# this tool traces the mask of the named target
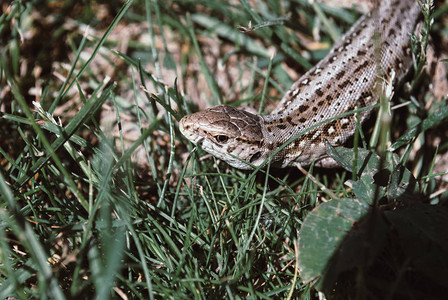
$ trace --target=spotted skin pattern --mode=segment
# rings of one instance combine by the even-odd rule
[[[231,107],[221,105],[193,114],[185,116],[180,122],[180,130],[192,142],[201,146],[204,150],[225,161],[234,167],[242,169],[252,169],[250,165],[258,166],[271,156],[271,163],[280,167],[292,166],[298,163],[305,166],[313,162],[324,167],[333,167],[337,164],[326,156],[326,141],[335,146],[342,144],[355,133],[357,115],[361,124],[370,114],[373,109],[368,109],[356,114],[349,114],[355,110],[376,104],[380,93],[380,87],[388,83],[395,86],[402,82],[412,65],[412,54],[409,35],[414,32],[420,13],[418,2],[413,0],[382,0],[380,5],[359,19],[352,27],[333,47],[327,56],[295,82],[271,114],[262,116],[254,114]],[[291,142],[274,156],[271,154],[288,141]]]

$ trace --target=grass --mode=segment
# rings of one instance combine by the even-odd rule
[[[107,4],[40,1],[14,1],[4,6],[0,22],[1,53],[0,60],[1,127],[0,142],[0,298],[13,297],[20,299],[111,298],[173,298],[177,299],[264,298],[317,299],[321,294],[313,286],[334,298],[362,297],[368,295],[408,296],[422,293],[436,297],[446,290],[446,270],[436,268],[445,265],[446,235],[439,230],[447,224],[446,159],[446,98],[437,101],[428,86],[431,78],[419,71],[411,92],[396,91],[395,101],[408,104],[394,115],[389,131],[392,144],[384,158],[391,169],[385,185],[371,183],[380,171],[373,162],[371,173],[328,170],[308,169],[314,177],[301,175],[296,169],[278,170],[269,168],[246,172],[233,169],[198,150],[179,133],[177,121],[185,114],[220,103],[259,105],[265,111],[271,110],[296,78],[324,56],[332,42],[352,24],[360,14],[355,11],[298,1],[168,1],[146,0]],[[316,180],[341,199],[359,199],[377,192],[380,221],[366,213],[369,205],[347,227],[355,223],[381,241],[372,250],[368,263],[355,259],[350,269],[337,269],[337,288],[326,290],[324,284],[311,279],[304,283],[298,242],[302,225],[312,232],[329,232],[334,239],[342,232],[328,226],[311,226],[309,220],[337,204],[324,193]],[[319,238],[310,238],[312,257],[329,265],[334,262],[323,253],[347,248],[318,247]],[[431,35],[443,35],[448,30],[443,24],[447,3],[437,7]],[[403,204],[408,198],[418,202],[418,210]],[[364,162],[366,151],[359,148],[359,164]],[[356,169],[356,163],[346,164],[346,169]],[[351,190],[343,183],[351,179],[353,184]],[[415,246],[426,242],[431,239],[428,248]],[[354,242],[351,251],[365,244]],[[415,176],[418,186],[409,184]],[[318,269],[318,276],[329,275]],[[360,146],[369,142],[361,138]],[[403,186],[409,193],[400,193]],[[422,218],[419,211],[431,218]]]

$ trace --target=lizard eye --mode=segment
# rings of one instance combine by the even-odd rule
[[[224,144],[228,142],[229,138],[228,136],[224,135],[218,135],[216,136],[215,137],[216,141],[221,144]]]

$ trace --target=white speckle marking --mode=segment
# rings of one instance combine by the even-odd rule
[[[300,90],[299,89],[295,89],[292,95],[294,98],[298,95]]]

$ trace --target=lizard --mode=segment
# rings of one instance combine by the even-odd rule
[[[417,25],[420,13],[419,1],[409,0],[385,0],[376,5],[370,12],[361,16],[333,47],[325,57],[296,81],[271,113],[266,115],[255,114],[226,105],[219,105],[199,112],[184,116],[180,121],[179,128],[183,135],[209,153],[238,169],[251,169],[259,166],[268,160],[273,165],[280,167],[297,166],[307,166],[314,162],[317,166],[334,167],[338,164],[326,155],[326,143],[336,146],[344,144],[355,132],[357,121],[357,115],[348,113],[360,108],[367,108],[358,113],[359,123],[365,122],[373,110],[368,108],[378,102],[379,94],[377,87],[383,81],[391,82],[392,86],[397,86],[402,82],[413,64],[413,57],[410,37]],[[289,141],[288,145],[274,155],[274,151]]]

